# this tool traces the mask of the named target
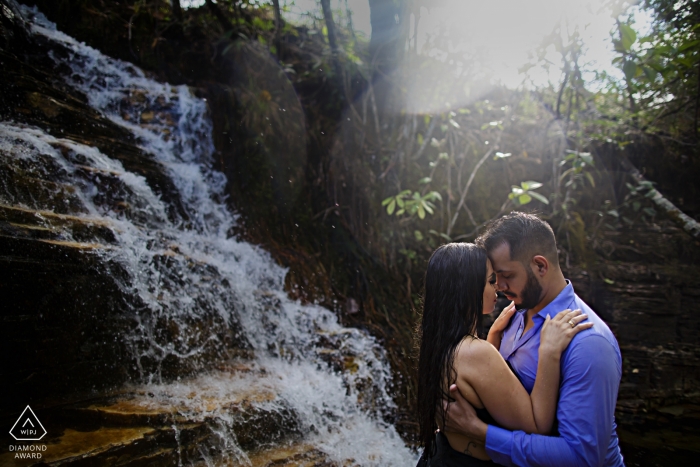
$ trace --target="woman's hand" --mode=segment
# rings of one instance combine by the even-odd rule
[[[499,350],[503,332],[508,325],[512,317],[516,310],[516,306],[513,300],[509,305],[505,307],[496,319],[489,330],[487,341]]]
[[[569,344],[576,334],[593,326],[592,322],[579,324],[583,321],[587,319],[587,314],[582,314],[581,310],[571,310],[567,309],[559,313],[553,318],[548,315],[541,330],[540,339],[540,354],[545,353],[554,356],[559,357]]]

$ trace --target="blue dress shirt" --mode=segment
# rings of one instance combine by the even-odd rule
[[[533,318],[534,326],[523,334],[525,310],[518,311],[504,332],[500,352],[509,363],[529,394],[533,388],[537,370],[541,328],[548,313],[552,317],[566,309],[581,309],[595,325],[591,328],[578,333],[562,355],[559,397],[557,409],[558,436],[529,435],[521,431],[512,432],[492,425],[488,427],[486,438],[486,450],[494,462],[507,466],[624,466],[618,443],[614,414],[621,375],[621,355],[616,339],[606,324],[574,292],[570,281],[559,295]]]

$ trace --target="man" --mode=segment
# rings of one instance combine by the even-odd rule
[[[445,429],[459,432],[483,441],[492,460],[505,466],[623,466],[614,419],[614,413],[621,375],[621,357],[617,341],[608,327],[574,292],[572,284],[565,279],[559,266],[554,233],[549,225],[534,215],[513,212],[492,224],[476,242],[486,249],[497,276],[497,288],[520,307],[503,333],[499,350],[528,392],[532,391],[536,374],[540,339],[539,332],[547,314],[553,316],[565,309],[581,309],[595,326],[576,335],[562,356],[560,390],[557,412],[558,436],[529,435],[523,432],[512,432],[483,422],[477,418],[474,410],[454,386],[449,389],[456,402],[448,404],[449,418]]]

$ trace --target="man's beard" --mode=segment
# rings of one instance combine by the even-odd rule
[[[528,281],[520,294],[521,302],[519,305],[519,309],[530,309],[536,307],[542,299],[542,288],[535,275],[528,266],[525,267],[528,277]]]

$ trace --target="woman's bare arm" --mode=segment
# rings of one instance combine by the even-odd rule
[[[541,330],[541,341],[536,381],[531,396],[524,388],[495,348],[486,342],[477,340],[466,340],[460,347],[455,359],[455,368],[458,375],[457,384],[463,394],[475,393],[488,411],[498,424],[510,430],[521,430],[529,433],[548,434],[552,429],[557,403],[561,354],[576,333],[591,327],[592,323],[577,324],[573,329],[569,323],[570,318],[576,324],[586,319],[586,315],[566,310],[551,319],[547,319]]]

